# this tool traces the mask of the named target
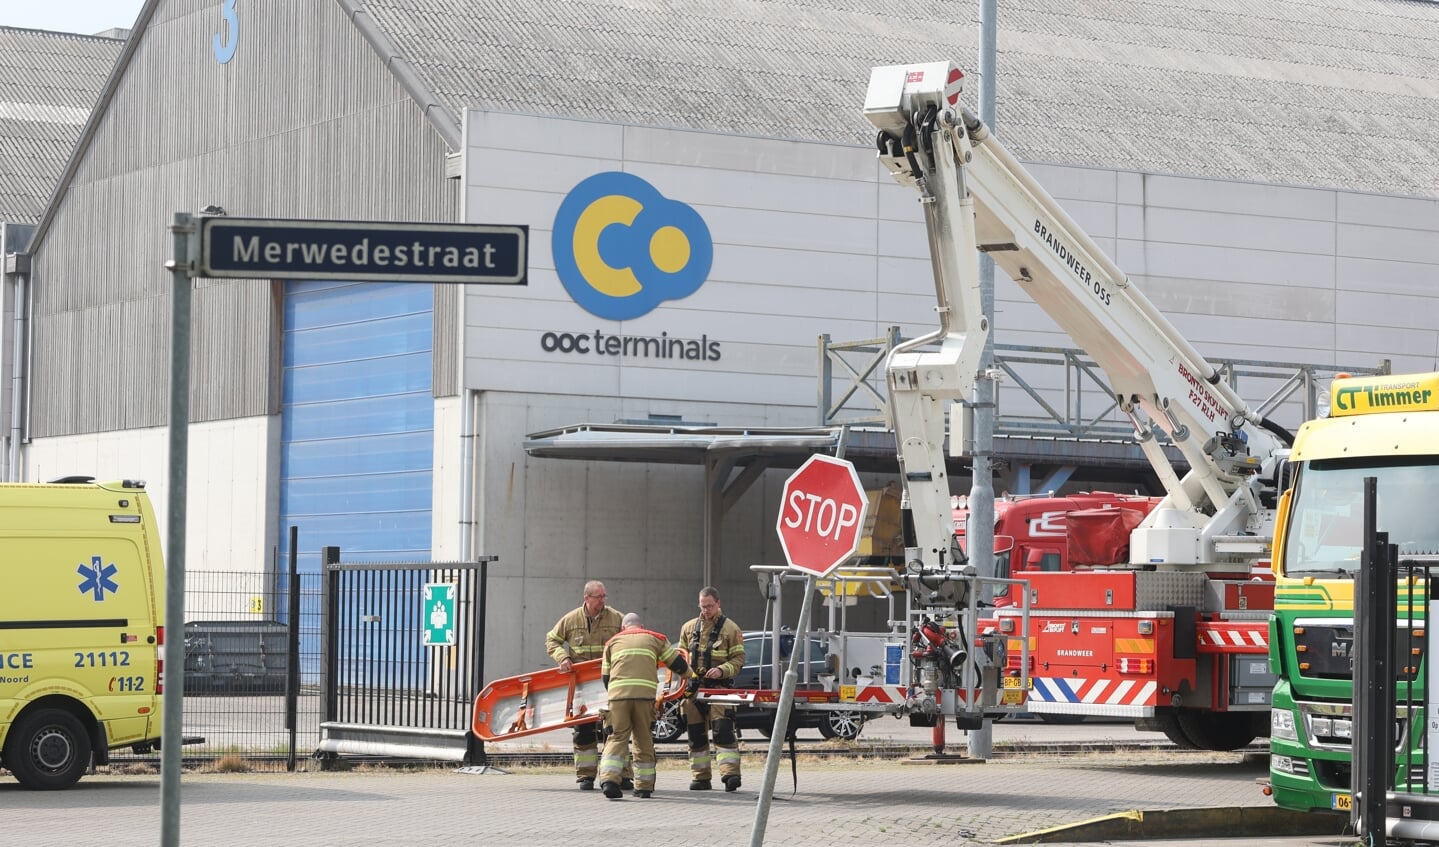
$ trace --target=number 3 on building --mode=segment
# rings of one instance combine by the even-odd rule
[[[238,45],[239,25],[238,18],[235,8],[236,0],[222,0],[221,11],[223,25],[222,30],[226,37],[222,42],[221,34],[217,33],[212,36],[212,45],[216,59],[221,64],[227,64],[234,56]]]

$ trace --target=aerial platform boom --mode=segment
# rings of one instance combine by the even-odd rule
[[[978,254],[987,253],[1107,374],[1117,407],[1130,418],[1137,440],[1166,490],[1166,499],[1136,532],[1131,561],[1160,567],[1202,565],[1208,570],[1246,570],[1267,548],[1268,513],[1259,496],[1289,435],[1254,412],[973,114],[959,100],[965,76],[953,63],[876,67],[867,94],[865,113],[878,130],[879,157],[896,180],[919,191],[929,234],[941,329],[894,350],[888,366],[891,414],[924,569],[954,570],[947,505],[950,494],[940,453],[945,410],[971,399],[984,342],[990,329],[979,302]],[[1191,468],[1182,479],[1175,473],[1158,439],[1160,433],[1179,449]]]

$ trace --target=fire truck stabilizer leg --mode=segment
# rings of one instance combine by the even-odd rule
[[[992,722],[988,720],[982,720],[980,727],[968,731],[968,744],[967,748],[970,759],[987,760],[992,757]]]

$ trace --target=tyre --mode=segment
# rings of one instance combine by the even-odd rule
[[[15,722],[7,739],[5,758],[10,769],[22,786],[32,790],[56,790],[70,787],[78,781],[90,765],[92,750],[91,740],[81,721],[69,712],[59,709],[39,709],[28,713]]]
[[[768,721],[757,726],[757,730],[764,738],[769,739],[773,737],[775,730],[774,714],[772,711]],[[797,737],[797,733],[800,727],[796,722],[797,714],[791,713],[790,730],[786,736],[786,740]]]
[[[824,713],[824,717],[819,726],[820,731],[824,738],[829,739],[839,738],[845,740],[852,740],[858,736],[866,719],[862,712],[854,710],[829,710]]]
[[[1198,744],[1186,734],[1180,724],[1177,716],[1173,711],[1157,714],[1151,718],[1136,722],[1136,727],[1141,730],[1148,731],[1160,731],[1174,744],[1182,749],[1200,749]]]
[[[681,701],[677,699],[665,702],[652,725],[653,740],[658,743],[668,743],[678,741],[685,735],[686,727],[681,710]]]
[[[1200,749],[1218,751],[1232,751],[1248,746],[1260,733],[1257,728],[1256,712],[1206,712],[1180,711],[1177,717],[1178,723],[1184,734]]]

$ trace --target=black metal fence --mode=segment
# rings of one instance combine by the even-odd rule
[[[1435,773],[1436,751],[1432,742],[1439,734],[1439,714],[1426,694],[1433,691],[1429,633],[1439,609],[1439,554],[1399,555],[1398,546],[1376,527],[1376,479],[1364,479],[1364,543],[1354,596],[1354,710],[1351,789],[1354,799],[1350,818],[1358,835],[1368,844],[1386,844],[1390,835],[1405,843],[1439,844],[1439,776]]]
[[[337,548],[325,548],[323,573],[299,573],[293,560],[288,573],[191,571],[186,574],[185,619],[177,629],[185,640],[183,759],[201,765],[231,758],[251,769],[291,769],[320,750],[326,727],[340,725],[407,729],[412,735],[438,732],[459,738],[465,762],[483,761],[483,749],[469,733],[472,705],[483,679],[483,614],[488,558],[471,563],[340,564]],[[155,751],[112,750],[112,764],[155,763]],[[427,589],[444,596],[452,621],[438,621],[436,609],[425,607]],[[424,745],[411,745],[418,757],[424,757]]]
[[[324,548],[326,582],[321,690],[323,707],[322,748],[327,752],[431,748],[446,755],[445,746],[457,746],[461,761],[478,762],[484,753],[470,731],[473,702],[483,679],[483,635],[488,556],[474,562],[340,563],[337,547]]]

